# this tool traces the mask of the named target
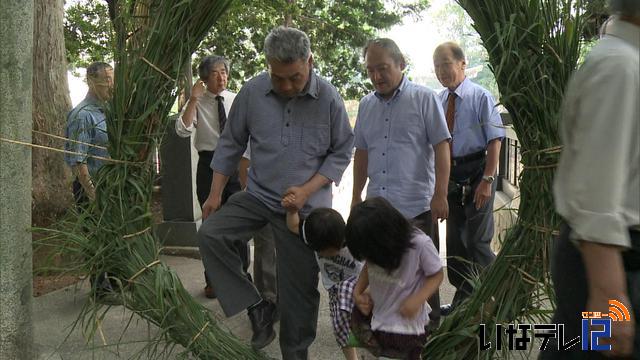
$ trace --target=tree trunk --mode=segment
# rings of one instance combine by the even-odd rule
[[[64,0],[34,0],[33,88],[32,92],[33,110],[33,130],[64,137],[66,116],[71,107],[68,87],[63,28]],[[33,184],[33,224],[41,225],[60,214],[71,204],[70,172],[64,161],[62,153],[41,149],[34,149],[32,160]],[[64,141],[35,133],[33,139],[35,143],[55,148],[64,148]]]
[[[16,0],[0,0],[0,76],[0,108],[2,112],[0,125],[0,157],[0,359],[30,360],[34,358],[32,318],[32,250],[30,229],[31,191],[31,148],[25,145],[7,142],[10,141],[31,142],[31,107],[32,43],[33,5],[32,1]]]

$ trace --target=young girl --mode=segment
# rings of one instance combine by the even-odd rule
[[[330,302],[330,311],[335,337],[347,360],[357,360],[357,353],[355,348],[347,346],[350,332],[350,322],[351,312],[354,307],[353,294],[353,289],[363,264],[352,257],[345,245],[344,234],[345,224],[341,215],[335,210],[328,208],[319,208],[312,211],[304,220],[300,221],[298,213],[295,209],[289,210],[290,199],[285,197],[283,204],[287,209],[287,226],[293,232],[300,235],[301,240],[315,252],[322,277],[323,285],[329,294]]]
[[[365,264],[354,290],[356,308],[352,315],[352,330],[362,345],[375,355],[403,359],[419,359],[421,351],[426,342],[426,327],[430,310],[426,301],[438,288],[443,279],[441,262],[437,251],[430,238],[421,231],[411,225],[409,221],[385,199],[379,197],[369,199],[352,208],[345,230],[347,247],[356,259],[365,260]]]

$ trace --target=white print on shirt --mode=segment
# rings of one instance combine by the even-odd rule
[[[405,281],[397,276],[397,271],[394,271],[390,274],[383,268],[373,264],[369,263],[368,274],[369,278],[377,282],[394,284],[400,287],[405,287]]]

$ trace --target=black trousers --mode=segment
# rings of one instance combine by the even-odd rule
[[[449,281],[457,289],[452,304],[457,305],[471,293],[472,289],[470,283],[466,280],[472,274],[489,265],[494,261],[495,255],[491,249],[490,244],[494,234],[494,228],[493,205],[497,183],[493,182],[491,190],[491,197],[482,208],[476,209],[473,199],[476,190],[482,179],[486,160],[482,158],[477,160],[464,163],[452,167],[451,171],[448,194],[449,214],[447,221],[447,273]]]
[[[210,166],[213,158],[214,152],[212,151],[202,151],[198,152],[199,157],[196,175],[196,192],[201,209],[209,195],[213,178],[213,171]],[[222,195],[222,205],[224,205],[231,195],[242,190],[239,180],[237,172],[232,176],[230,177]],[[242,261],[242,265],[245,272],[247,272],[250,264],[250,249],[248,243],[237,242],[238,253]],[[206,273],[205,274],[205,278],[208,285],[209,283]]]
[[[555,241],[552,252],[551,270],[556,298],[556,309],[551,323],[564,324],[564,340],[568,341],[581,335],[582,328],[581,319],[581,312],[590,310],[586,308],[588,298],[588,286],[585,267],[580,250],[569,240],[571,230],[568,225],[562,224],[559,238]],[[640,269],[634,270],[626,269],[627,283],[627,289],[633,310],[635,321],[635,333],[633,359],[640,359]],[[609,359],[599,352],[593,351],[582,351],[580,342],[568,351],[558,351],[555,339],[551,339],[547,349],[541,352],[539,358],[544,360],[603,359]],[[631,231],[630,235],[636,250],[640,250],[640,233]]]
[[[437,250],[439,250],[439,237],[438,224],[433,222],[431,218],[431,212],[430,210],[415,217],[413,220],[414,225],[424,232],[427,235],[431,238]],[[441,317],[439,291],[436,291],[428,301],[428,303],[431,308],[431,312],[429,315],[430,320],[429,325],[429,329],[432,330],[437,328],[440,322]]]

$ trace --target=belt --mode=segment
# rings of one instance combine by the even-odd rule
[[[485,158],[486,156],[486,150],[482,150],[471,154],[459,157],[455,157],[451,159],[451,165],[452,167],[480,160]]]

